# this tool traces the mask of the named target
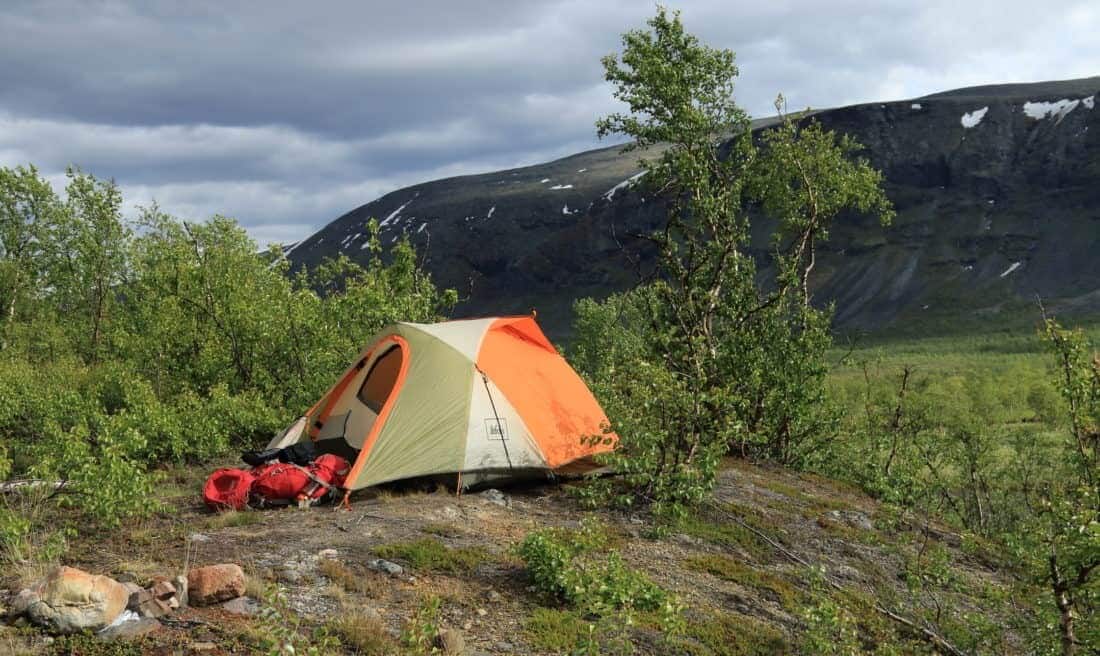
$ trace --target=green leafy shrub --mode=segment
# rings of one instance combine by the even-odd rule
[[[400,642],[410,656],[423,656],[429,654],[436,653],[435,640],[440,628],[441,599],[433,594],[422,598],[419,606],[414,616],[407,621],[401,633]]]
[[[621,609],[652,611],[661,610],[670,599],[667,593],[653,582],[643,573],[627,566],[617,552],[607,550],[608,539],[605,528],[593,521],[585,521],[578,530],[560,529],[545,529],[529,533],[518,547],[518,552],[526,566],[529,578],[537,590],[549,598],[565,602],[587,613],[602,615]]]

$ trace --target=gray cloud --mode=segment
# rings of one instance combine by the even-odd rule
[[[33,162],[55,180],[69,163],[120,182],[130,203],[156,201],[169,212],[197,219],[218,212],[237,217],[260,242],[297,239],[348,210],[396,188],[437,177],[529,164],[596,146],[594,118],[616,108],[602,79],[599,57],[618,48],[620,32],[641,25],[654,9],[651,2],[561,0],[436,2],[420,1],[304,4],[295,2],[162,4],[126,2],[7,4],[0,16],[0,166]],[[682,10],[686,26],[710,44],[736,50],[741,71],[737,98],[753,115],[767,114],[776,92],[784,92],[791,107],[820,107],[867,101],[900,99],[973,84],[1083,77],[1098,74],[1100,6],[1086,0],[1039,12],[1031,2],[738,2],[700,0],[669,4]]]

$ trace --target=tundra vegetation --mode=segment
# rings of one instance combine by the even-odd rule
[[[640,191],[668,203],[668,222],[655,234],[635,236],[656,262],[634,289],[602,300],[578,300],[571,358],[612,418],[606,433],[585,438],[615,442],[605,461],[619,474],[575,486],[581,503],[643,515],[653,536],[675,532],[713,545],[737,544],[751,556],[778,549],[801,568],[804,586],[721,555],[695,556],[685,567],[759,591],[801,620],[797,646],[770,626],[739,614],[686,622],[676,597],[624,562],[606,527],[585,521],[579,528],[533,530],[516,548],[540,606],[525,625],[536,646],[561,653],[635,652],[635,625],[660,630],[671,653],[1038,653],[1085,654],[1100,651],[1100,363],[1088,334],[1044,317],[1036,336],[989,338],[966,336],[844,349],[832,344],[831,309],[811,303],[815,248],[847,213],[874,214],[886,225],[893,214],[878,172],[859,156],[860,145],[776,104],[781,118],[774,128],[755,136],[732,94],[737,71],[732,52],[707,47],[685,31],[678,15],[660,8],[645,28],[624,34],[622,53],[604,58],[606,77],[630,111],[600,119],[598,134],[628,136],[632,147],[668,145],[644,166]],[[447,316],[458,296],[431,283],[407,240],[383,253],[373,221],[366,265],[341,257],[293,274],[278,247],[263,254],[234,221],[223,216],[192,223],[147,206],[127,221],[119,187],[74,168],[61,195],[31,166],[0,169],[0,478],[60,481],[62,485],[0,495],[0,560],[9,568],[61,560],[78,530],[106,529],[158,509],[157,486],[167,465],[198,465],[261,442],[315,400],[375,330],[392,321],[431,321]],[[716,502],[712,493],[723,459],[730,456],[808,471],[852,484],[878,500],[894,525],[918,526],[926,535],[947,525],[971,556],[1012,577],[1017,587],[998,618],[948,613],[937,590],[962,586],[944,552],[926,544],[898,574],[922,611],[902,616],[887,601],[841,590],[828,574],[771,531],[766,516]],[[441,600],[431,596],[396,642],[367,617],[346,618],[319,633],[300,628],[276,590],[263,617],[273,654],[289,643],[299,651],[369,653],[430,653]],[[485,557],[479,550],[448,550],[433,538],[379,547],[378,553],[429,570],[462,574]],[[760,216],[777,225],[766,277],[748,251],[749,226]],[[999,637],[1009,628],[1030,642],[1010,645]],[[872,539],[847,526],[828,524],[858,541]]]

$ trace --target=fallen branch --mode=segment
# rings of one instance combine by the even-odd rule
[[[4,494],[21,491],[41,488],[45,487],[54,490],[59,490],[66,485],[66,481],[52,481],[33,479],[26,479],[0,483],[0,493]]]
[[[968,654],[956,647],[943,637],[931,629],[917,624],[913,621],[877,603],[872,603],[874,610],[906,628],[910,632],[933,645],[942,652],[954,656],[968,656]],[[763,532],[745,522],[740,518],[714,505],[710,506],[720,514],[752,533],[791,560],[806,567],[814,567],[811,563],[792,552],[771,538]],[[831,587],[839,591],[844,591],[844,587],[824,574],[824,581]]]

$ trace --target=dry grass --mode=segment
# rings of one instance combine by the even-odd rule
[[[341,613],[332,619],[328,625],[329,629],[338,636],[343,646],[352,648],[353,653],[369,656],[386,656],[397,653],[398,645],[387,629],[378,614],[358,609],[344,608]]]
[[[375,586],[371,585],[373,577],[369,577],[363,572],[352,569],[337,559],[322,559],[318,564],[318,571],[335,586],[346,592],[365,594],[370,594]]]
[[[254,511],[245,511],[227,510],[216,513],[208,518],[204,526],[209,530],[224,529],[222,528],[249,526],[264,522],[264,517],[262,512]]]

